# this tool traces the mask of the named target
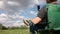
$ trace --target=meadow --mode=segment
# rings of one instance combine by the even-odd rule
[[[29,34],[29,29],[14,29],[12,30],[0,30],[0,34]]]

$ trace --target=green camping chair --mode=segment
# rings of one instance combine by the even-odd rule
[[[49,24],[46,26],[50,26],[48,28],[46,27],[45,29],[52,32],[54,30],[60,30],[60,5],[54,4],[48,4],[46,7],[48,8],[47,12],[48,10],[47,14],[48,12],[48,20]]]
[[[60,30],[60,5],[50,4],[49,3],[48,10],[48,22],[52,22],[49,24],[49,29]]]
[[[45,28],[46,29],[44,29],[41,31],[39,32],[42,34],[50,34],[54,32],[52,31],[59,30],[60,30],[60,5],[54,4],[48,4],[47,3],[46,8],[48,8],[47,12],[48,18],[48,23]]]

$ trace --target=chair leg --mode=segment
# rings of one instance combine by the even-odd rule
[[[51,34],[51,32],[46,30],[47,31],[41,31],[40,34]]]

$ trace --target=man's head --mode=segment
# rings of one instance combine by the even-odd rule
[[[46,0],[47,2],[48,3],[57,4],[57,0]]]

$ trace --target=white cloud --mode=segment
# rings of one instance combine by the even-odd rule
[[[10,5],[14,5],[12,6],[17,5],[17,6],[22,4],[19,4],[21,3],[16,2],[8,1],[9,6]]]
[[[39,1],[40,0],[34,0],[34,3],[38,5],[40,4]]]
[[[7,21],[7,15],[3,13],[1,14],[0,15],[0,22],[4,22]]]
[[[46,0],[39,0],[39,3],[42,4],[46,4]]]
[[[12,25],[12,26],[19,27],[21,25],[17,22]]]
[[[12,16],[10,15],[8,18],[11,20],[8,20],[8,23],[14,24],[12,26],[16,26],[16,27],[19,27],[20,25],[24,25],[22,20],[26,18],[24,16],[14,15]],[[11,17],[10,17],[11,16]],[[11,26],[11,25],[10,26]]]
[[[38,5],[41,4],[46,4],[46,0],[34,0],[34,3]]]
[[[15,26],[13,27],[19,27],[20,25],[20,21],[8,21],[7,25],[8,23],[8,25],[5,26],[11,27]]]
[[[33,1],[32,0],[2,0],[0,1],[0,8],[1,8],[7,12],[7,14],[12,15],[12,14],[15,14],[21,12],[21,11],[18,10],[24,9],[25,7],[28,7],[28,6],[31,7],[31,5],[33,4]],[[30,4],[31,4],[31,5]],[[30,6],[29,5],[30,5]]]
[[[31,11],[29,12],[32,13],[30,14],[37,15],[37,12]]]
[[[32,8],[30,9],[34,8],[34,4],[31,4],[27,7],[30,8]]]
[[[3,13],[1,14],[0,15],[2,17],[6,16],[4,17],[8,16],[7,15]]]
[[[25,19],[25,17],[24,16],[20,16],[20,13],[24,11],[23,9],[26,7],[28,8],[33,8],[34,7],[34,4],[41,2],[41,1],[38,2],[38,1],[35,1],[35,0],[0,0],[0,8],[3,9],[8,14],[2,13],[2,14],[0,14],[0,22],[2,22],[2,24],[8,27],[8,26],[12,26],[13,25],[13,26],[18,26],[19,24],[17,22],[19,22],[21,26],[21,24],[24,24],[22,23],[22,19]],[[36,15],[37,13],[33,11],[30,12],[31,14]],[[43,3],[44,3],[45,1]],[[43,0],[42,1],[43,1]],[[41,3],[40,3],[41,4]]]
[[[22,11],[18,11],[20,10],[26,8],[24,7],[33,8],[34,6],[34,4],[44,4],[45,2],[45,0],[37,0],[39,1],[35,0],[0,0],[0,8],[1,8],[7,12],[7,14],[11,15],[14,14],[21,12]]]
[[[1,14],[0,15],[0,24],[1,22],[4,26],[9,27],[7,26],[11,27],[13,26],[20,27],[18,26],[23,25],[22,19],[26,18],[24,16],[14,15],[8,15],[3,13]],[[20,25],[20,23],[21,23],[21,24]]]
[[[11,20],[18,20],[26,18],[24,16],[16,15],[8,15],[8,19]]]
[[[3,1],[0,1],[0,8],[4,7],[3,6]]]

